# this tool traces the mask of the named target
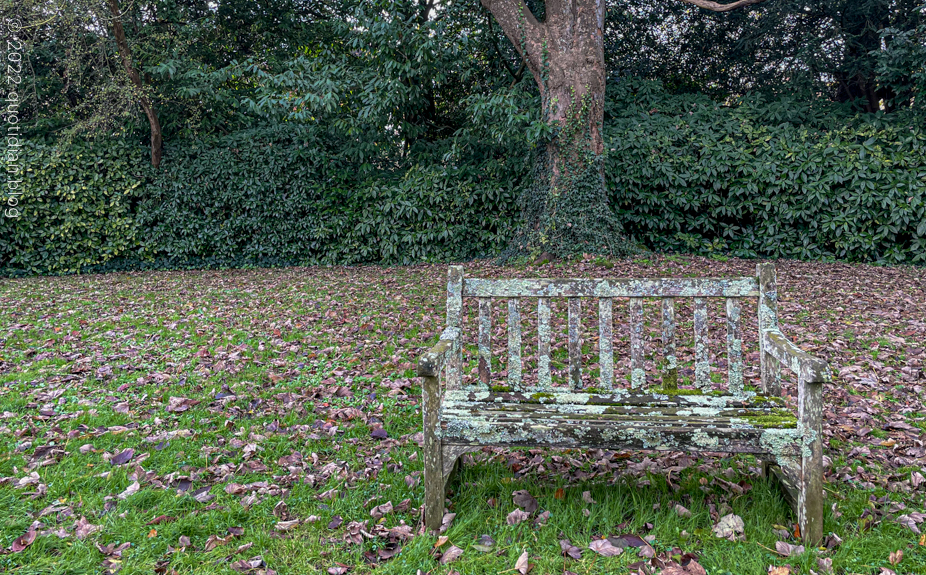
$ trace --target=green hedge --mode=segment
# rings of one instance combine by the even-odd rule
[[[143,149],[122,141],[74,142],[66,147],[26,141],[21,147],[17,164],[22,166],[22,196],[10,196],[4,188],[4,200],[18,199],[19,217],[0,216],[0,274],[15,275],[54,272],[76,272],[84,267],[136,252],[140,235],[134,206],[143,188],[147,168]]]
[[[139,208],[139,222],[145,231],[147,253],[181,263],[209,256],[217,261],[262,263],[271,259],[295,263],[404,263],[458,260],[493,254],[503,244],[508,223],[512,220],[517,173],[503,162],[490,162],[453,168],[435,164],[416,165],[400,174],[360,164],[339,154],[338,142],[312,128],[284,126],[237,133],[208,145],[172,145],[165,154],[170,158],[149,187]]]
[[[841,260],[892,263],[926,263],[926,135],[921,117],[894,117],[889,123],[881,116],[848,117],[837,106],[811,106],[786,99],[770,102],[757,98],[734,107],[722,107],[700,96],[669,96],[652,83],[625,82],[615,88],[614,100],[623,104],[612,108],[606,131],[608,177],[612,198],[628,233],[653,248],[671,251],[730,254],[735,256]]]
[[[234,133],[219,140],[169,143],[160,171],[151,171],[144,148],[123,142],[74,143],[64,148],[28,142],[22,158],[27,167],[20,219],[0,218],[0,275],[148,268],[307,264],[411,263],[425,261],[455,261],[498,254],[518,217],[517,196],[525,180],[527,151],[507,153],[490,145],[478,146],[481,156],[452,165],[440,161],[447,146],[440,144],[408,168],[397,167],[373,148],[361,154],[334,132],[288,124]],[[653,83],[625,81],[610,86],[606,122],[607,171],[612,201],[628,235],[656,250],[742,256],[925,264],[926,260],[926,135],[921,118],[854,116],[839,107],[757,98],[726,108],[698,95],[672,96]]]

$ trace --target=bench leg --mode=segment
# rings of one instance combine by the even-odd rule
[[[444,470],[441,443],[437,433],[438,415],[440,398],[438,377],[425,377],[423,387],[422,409],[424,422],[423,431],[424,438],[423,445],[424,477],[425,496],[424,503],[424,519],[426,529],[435,533],[440,529],[444,506]]]
[[[823,476],[822,411],[822,384],[799,381],[798,412],[799,424],[803,430],[803,453],[801,459],[798,489],[798,518],[802,536],[806,544],[816,545],[823,539]]]

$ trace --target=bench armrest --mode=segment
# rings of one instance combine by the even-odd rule
[[[830,380],[830,370],[826,361],[816,357],[802,350],[786,338],[779,329],[769,329],[762,332],[765,351],[798,375],[803,382],[812,383],[821,383]]]
[[[417,374],[420,377],[439,377],[442,369],[450,361],[452,353],[456,344],[460,337],[460,329],[455,327],[448,327],[443,331],[438,342],[418,359]]]

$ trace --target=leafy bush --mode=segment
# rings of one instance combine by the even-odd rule
[[[146,253],[178,263],[208,257],[220,262],[259,263],[271,260],[293,263],[408,263],[433,260],[456,260],[494,253],[503,242],[514,204],[517,167],[489,159],[479,164],[449,167],[434,163],[414,166],[402,173],[363,163],[341,154],[338,139],[313,127],[282,126],[239,132],[209,144],[199,143],[170,146],[163,168],[148,188],[139,210],[139,223],[146,231]]]
[[[134,214],[134,207],[149,168],[145,160],[145,149],[121,141],[75,142],[66,147],[27,141],[22,145],[18,163],[23,166],[22,196],[18,196],[19,217],[0,217],[0,272],[5,275],[54,271],[75,272],[86,266],[100,263],[133,252],[138,246],[140,234]],[[12,197],[4,189],[5,200]]]
[[[737,256],[926,263],[926,134],[919,123],[887,122],[880,116],[848,116],[843,108],[834,105],[814,106],[787,101],[767,102],[757,98],[728,109],[699,96],[672,96],[662,92],[657,84],[627,81],[615,87],[610,120],[607,124],[608,180],[614,203],[628,232],[654,249],[703,253],[720,252]]]

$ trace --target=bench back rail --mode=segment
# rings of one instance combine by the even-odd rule
[[[582,299],[598,299],[598,347],[600,388],[616,388],[613,337],[614,298],[629,298],[630,380],[632,389],[645,387],[644,298],[661,299],[662,388],[677,389],[679,380],[676,341],[676,302],[678,298],[691,298],[693,305],[694,357],[694,384],[703,391],[711,388],[708,337],[708,298],[725,299],[727,374],[728,393],[739,395],[743,390],[742,298],[757,299],[762,387],[765,393],[780,394],[780,364],[768,350],[762,332],[778,329],[775,265],[759,263],[755,277],[723,278],[589,279],[500,279],[465,278],[462,266],[450,266],[447,293],[447,328],[462,328],[464,297],[476,299],[478,312],[478,379],[466,388],[488,389],[492,376],[493,300],[504,299],[507,303],[507,386],[513,391],[523,391],[522,328],[521,316],[522,304],[535,301],[537,312],[537,389],[554,391],[551,370],[551,300],[566,299],[568,312],[567,328],[568,380],[572,390],[582,390]],[[463,347],[458,338],[445,365],[446,388],[462,388]]]

